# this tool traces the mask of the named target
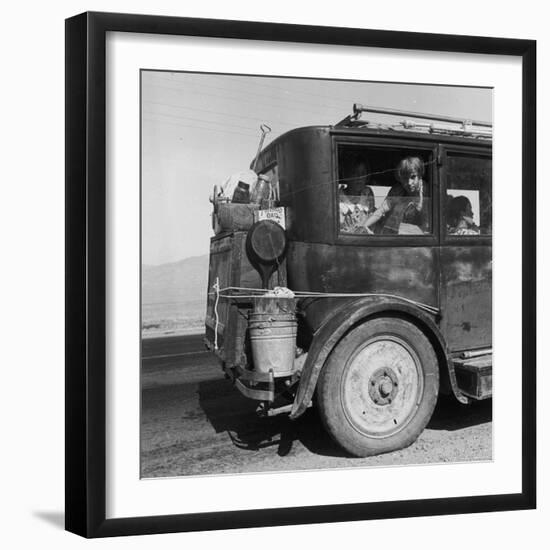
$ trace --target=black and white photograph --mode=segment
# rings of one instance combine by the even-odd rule
[[[431,84],[421,74],[416,82],[377,82],[142,69],[140,73],[141,255],[140,475],[141,479],[478,462],[493,461],[492,354],[493,312],[493,88]]]
[[[512,10],[472,0],[452,6],[434,0],[318,3],[205,0],[201,2],[40,2],[11,3],[4,11],[2,113],[3,352],[3,547],[81,550],[98,543],[104,548],[263,550],[312,546],[317,550],[359,545],[417,550],[518,547],[548,538],[550,484],[544,474],[549,457],[550,371],[542,366],[550,292],[545,271],[550,269],[550,222],[544,153],[549,148],[550,38],[542,4],[529,0]]]

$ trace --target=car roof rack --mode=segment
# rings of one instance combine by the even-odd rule
[[[392,130],[408,130],[418,132],[466,136],[484,138],[492,138],[492,126],[490,122],[438,115],[370,106],[354,103],[353,108],[353,114],[348,116],[338,123],[335,127],[365,127]],[[407,117],[411,119],[421,119],[425,121],[435,121],[442,124],[435,124],[431,122],[424,122],[406,119],[397,124],[384,124],[378,123],[374,124],[366,120],[362,120],[361,115],[365,112]]]

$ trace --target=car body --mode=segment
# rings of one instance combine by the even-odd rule
[[[276,372],[259,372],[250,351],[248,318],[255,301],[239,292],[216,303],[214,287],[261,288],[261,277],[247,251],[248,231],[223,231],[212,238],[206,334],[207,345],[217,353],[226,372],[244,394],[263,403],[264,413],[288,412],[295,420],[316,400],[329,433],[350,453],[362,456],[393,450],[410,444],[426,426],[439,393],[450,394],[463,404],[492,396],[492,138],[485,128],[478,132],[467,123],[438,125],[406,121],[399,126],[362,122],[356,114],[336,125],[298,128],[279,137],[263,150],[254,164],[258,174],[267,176],[277,190],[278,206],[285,208],[285,253],[270,279],[270,286],[284,286],[294,292],[297,318],[296,357],[291,374],[279,377]],[[382,207],[399,184],[395,169],[404,157],[422,161],[423,198],[408,201],[423,213],[421,226],[401,223],[392,233],[383,225],[374,230],[349,229],[343,221],[350,211],[366,210],[365,218]],[[358,162],[365,172],[364,186],[368,188],[368,201],[345,195]],[[285,395],[290,402],[277,407],[278,398]],[[462,215],[461,228],[450,227]],[[340,434],[342,424],[348,424],[346,434]]]

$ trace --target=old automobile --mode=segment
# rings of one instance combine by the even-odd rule
[[[400,449],[413,443],[428,423],[440,394],[451,396],[463,404],[492,396],[492,132],[490,123],[355,106],[352,114],[333,126],[303,127],[284,133],[260,151],[250,167],[259,177],[257,183],[243,184],[244,195],[234,202],[217,189],[213,196],[216,233],[211,240],[205,343],[219,358],[226,374],[245,396],[258,401],[258,413],[268,415],[284,413],[297,420],[311,404],[317,407],[329,436],[353,456],[366,456]],[[396,117],[395,122],[372,122],[369,118],[374,112]]]

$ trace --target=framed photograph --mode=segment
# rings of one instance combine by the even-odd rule
[[[98,537],[526,509],[536,506],[535,205],[536,147],[536,45],[534,41],[278,24],[85,12],[66,21],[66,529],[81,536]]]

